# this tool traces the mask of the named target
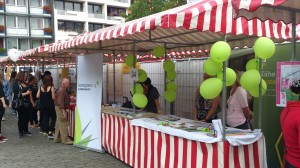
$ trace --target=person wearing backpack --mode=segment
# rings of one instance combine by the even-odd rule
[[[55,94],[55,90],[53,84],[53,79],[51,75],[46,75],[45,77],[44,75],[42,86],[38,89],[37,96],[40,100],[40,109],[42,114],[43,112],[43,118],[41,126],[41,129],[45,135],[48,135],[48,139],[53,139],[54,137],[54,128],[56,121],[56,115],[54,106]]]
[[[29,130],[28,131],[29,115],[29,110],[30,102],[33,106],[34,105],[32,97],[32,92],[29,87],[26,83],[26,76],[24,72],[19,72],[17,75],[17,81],[13,86],[14,97],[13,100],[13,106],[14,110],[17,110],[18,114],[18,122],[19,138],[23,138],[25,136],[23,135],[31,136],[31,134]]]

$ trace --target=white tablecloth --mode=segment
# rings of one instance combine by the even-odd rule
[[[131,125],[136,126],[138,126],[152,130],[157,131],[171,135],[180,137],[192,140],[208,143],[213,143],[217,142],[222,141],[222,137],[219,136],[215,138],[216,137],[207,136],[206,133],[200,132],[190,132],[183,130],[166,126],[158,125],[162,122],[152,118],[142,118],[140,119],[135,119],[131,121]],[[235,146],[252,144],[261,138],[262,134],[260,130],[256,130],[244,135],[230,136],[226,136],[226,140],[232,145]],[[193,120],[185,119],[186,118],[182,118],[178,121],[172,122],[173,123],[183,123],[181,122],[188,123],[193,123]]]

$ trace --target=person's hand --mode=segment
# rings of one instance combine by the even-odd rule
[[[67,113],[64,109],[63,111],[63,117],[66,121],[67,119]]]
[[[25,93],[28,95],[29,95],[33,92],[30,90],[29,90]]]
[[[7,105],[5,104],[3,104],[4,109],[8,108],[7,107]]]

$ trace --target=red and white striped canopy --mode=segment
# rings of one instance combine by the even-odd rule
[[[232,0],[233,2],[233,7],[235,8],[237,15],[235,16],[242,16],[248,19],[258,18],[261,20],[271,20],[275,22],[282,21],[286,23],[291,23],[292,21],[292,12],[296,12],[296,23],[299,24],[300,22],[300,1],[298,0]]]
[[[99,30],[83,34],[71,39],[51,44],[47,52],[53,53],[66,52],[64,53],[73,52],[75,47],[77,53],[98,51],[109,52],[115,51],[116,54],[121,53],[128,53],[135,50],[136,54],[143,55],[147,54],[156,46],[165,46],[171,52],[194,51],[209,49],[214,42],[224,39],[225,33],[227,41],[232,48],[238,47],[242,48],[246,46],[252,47],[257,36],[264,36],[272,38],[277,42],[291,38],[291,30],[290,25],[287,25],[282,22],[275,23],[269,20],[263,22],[258,19],[248,20],[244,18],[233,19],[234,15],[233,5],[231,0],[199,0],[199,1],[139,19]],[[38,55],[42,50],[38,51],[31,55]],[[24,56],[28,56],[25,52]]]

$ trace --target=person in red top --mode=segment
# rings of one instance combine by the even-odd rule
[[[287,105],[282,112],[280,118],[281,125],[286,151],[286,163],[285,167],[288,168],[299,168],[300,166],[300,96],[299,96],[297,101],[289,101],[288,100]],[[300,80],[299,80],[292,82],[291,88],[290,88],[293,93],[298,94],[300,93]]]

